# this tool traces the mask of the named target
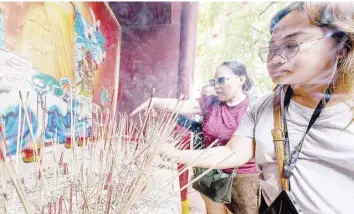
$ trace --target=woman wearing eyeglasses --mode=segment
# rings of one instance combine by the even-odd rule
[[[315,2],[307,3],[297,2],[275,15],[271,22],[270,28],[271,38],[269,42],[269,47],[260,52],[261,59],[267,63],[268,72],[273,82],[278,85],[277,89],[267,96],[258,99],[248,112],[230,141],[223,147],[212,148],[205,152],[201,150],[195,151],[183,151],[172,149],[165,151],[168,155],[178,158],[180,162],[190,163],[198,156],[197,166],[204,167],[211,167],[214,163],[224,161],[217,167],[228,168],[242,165],[255,157],[257,166],[262,170],[260,177],[262,181],[262,200],[259,213],[263,213],[268,206],[277,207],[289,213],[300,213],[291,208],[298,207],[306,214],[330,214],[334,213],[349,214],[353,213],[354,207],[354,137],[353,112],[354,100],[353,95],[354,85],[354,4],[350,2]],[[285,158],[278,165],[277,160],[281,157]],[[274,213],[285,213],[279,210]]]
[[[218,140],[214,146],[223,146],[229,141],[236,130],[249,104],[249,97],[245,92],[249,90],[252,86],[252,80],[248,77],[246,68],[242,63],[234,61],[222,63],[217,69],[215,75],[215,79],[210,80],[210,85],[215,88],[216,94],[211,96],[203,96],[197,100],[184,100],[178,113],[186,116],[199,115],[203,116],[202,127],[202,131],[204,139],[204,146],[207,147],[215,141]],[[252,160],[237,169],[237,174],[234,180],[233,193],[232,199],[235,209],[240,210],[241,213],[254,213],[257,209],[257,198],[259,190],[259,183],[254,161]],[[215,202],[205,195],[201,194],[205,202],[208,214],[219,214],[228,213],[224,203]],[[173,111],[178,101],[178,99],[152,98],[152,108],[158,109],[163,108]],[[134,115],[148,107],[149,101],[146,101],[133,111],[130,115]],[[234,169],[230,167],[221,171],[231,176]],[[191,154],[193,155],[194,149]]]

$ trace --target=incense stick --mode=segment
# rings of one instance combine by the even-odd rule
[[[80,115],[76,114],[76,104],[73,103],[74,97],[71,86],[70,113],[71,120],[70,135],[72,142],[72,151],[65,149],[66,152],[61,152],[62,145],[58,142],[58,129],[52,139],[52,151],[48,157],[44,152],[45,147],[44,136],[40,143],[41,153],[35,155],[38,159],[33,164],[40,173],[38,189],[39,195],[36,201],[37,206],[35,210],[41,213],[47,211],[53,214],[53,210],[59,213],[101,213],[110,212],[124,214],[128,213],[139,200],[152,195],[157,195],[156,199],[160,200],[163,196],[155,193],[159,190],[166,191],[170,183],[176,180],[177,176],[194,166],[192,164],[186,165],[170,175],[165,169],[160,167],[164,165],[165,154],[161,154],[161,150],[166,144],[177,145],[189,131],[185,130],[175,134],[176,119],[177,114],[183,103],[180,98],[175,107],[174,111],[170,112],[162,108],[154,118],[148,110],[136,121],[124,114],[119,113],[114,116],[109,110],[105,110],[105,119],[99,119],[97,130],[93,123],[91,134],[97,138],[93,144],[93,137],[88,140],[87,136],[90,135],[85,124],[81,127],[77,126],[77,119]],[[31,127],[28,112],[21,113],[21,118],[23,114],[25,118],[18,123],[25,123]],[[47,110],[46,105],[43,111],[42,123],[45,128]],[[81,136],[83,146],[78,148],[76,136]],[[34,135],[30,135],[35,153],[37,153]],[[20,99],[22,107],[27,111],[27,101]],[[158,186],[157,179],[163,177]],[[24,136],[17,133],[17,138]],[[45,197],[41,198],[43,189]],[[23,197],[28,193],[23,192]],[[188,145],[182,144],[182,148]]]

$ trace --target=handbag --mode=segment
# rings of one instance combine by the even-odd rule
[[[219,169],[213,169],[199,179],[193,183],[192,187],[196,190],[209,198],[215,202],[220,203],[230,204],[231,200],[232,188],[233,180],[237,173],[235,168],[232,173],[226,173]],[[207,170],[209,170],[205,168],[195,167],[194,170],[194,177],[196,178]]]
[[[192,187],[196,190],[217,203],[221,203],[230,204],[231,202],[232,186],[234,177],[235,177],[238,169],[234,169],[232,173],[226,173],[219,169],[213,169],[199,179],[193,183]],[[201,123],[190,119],[182,115],[178,115],[177,119],[177,123],[185,128],[189,129],[193,134],[193,147],[197,149],[205,149],[203,134],[202,136],[202,127]],[[194,167],[194,178],[199,176],[209,169],[206,168]]]

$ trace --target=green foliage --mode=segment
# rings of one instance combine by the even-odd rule
[[[198,21],[197,50],[196,55],[195,86],[199,88],[206,83],[208,79],[212,78],[217,67],[224,61],[237,60],[243,62],[246,66],[250,75],[254,82],[255,91],[261,91],[270,90],[273,86],[271,80],[268,76],[265,64],[259,59],[258,52],[260,48],[266,46],[270,37],[269,30],[269,23],[274,14],[287,4],[284,2],[252,2],[248,3],[236,2],[199,2]]]

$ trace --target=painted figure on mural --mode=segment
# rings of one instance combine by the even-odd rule
[[[39,97],[42,109],[43,108],[45,108],[44,103],[45,105],[44,96],[50,93],[55,96],[59,97],[63,96],[63,90],[60,83],[53,76],[46,74],[36,74],[31,76],[31,84],[33,88],[37,93]]]
[[[0,104],[0,113],[6,126],[7,142],[10,146],[11,154],[16,153],[18,125],[24,121],[19,116],[20,109],[19,90],[23,96],[29,91],[29,96],[27,104],[29,116],[33,127],[36,142],[42,139],[46,142],[50,142],[56,137],[60,143],[65,142],[66,138],[71,136],[71,124],[75,123],[75,137],[82,137],[84,133],[88,137],[92,136],[93,108],[98,112],[96,120],[101,122],[103,108],[110,104],[112,91],[104,88],[100,89],[97,103],[93,103],[93,87],[95,74],[103,64],[106,56],[105,39],[100,29],[102,25],[101,21],[97,19],[89,4],[77,3],[60,4],[52,3],[23,3],[21,9],[23,16],[10,20],[11,14],[18,9],[14,4],[0,3],[0,99],[8,102]],[[23,130],[19,130],[24,136],[21,142],[24,149],[30,142],[28,125],[23,124]],[[55,18],[46,12],[57,11],[63,7],[73,8],[72,12],[59,14]],[[56,41],[58,35],[63,36],[70,44]],[[75,51],[73,58],[68,57]],[[65,28],[69,24],[73,28]],[[75,64],[75,69],[70,70]],[[71,40],[69,35],[73,35]],[[79,12],[78,8],[83,11]]]
[[[44,141],[50,141],[57,135],[59,142],[65,142],[66,136],[70,135],[69,129],[71,121],[70,114],[71,109],[65,101],[64,96],[63,83],[58,81],[52,76],[47,74],[39,73],[28,60],[14,53],[0,49],[0,90],[2,98],[7,97],[7,105],[3,105],[5,108],[1,110],[6,126],[8,141],[11,151],[15,153],[17,138],[16,134],[17,132],[19,104],[18,100],[19,98],[18,91],[29,91],[32,99],[36,100],[35,96],[38,96],[38,104],[30,101],[28,110],[31,118],[31,122],[35,125],[34,132],[35,136],[44,131]],[[43,111],[47,107],[47,114],[45,122],[46,126],[43,130],[42,127],[37,127],[37,123],[41,124]],[[78,123],[85,121],[83,116],[74,111],[76,118],[81,117],[81,121],[78,121]],[[24,134],[24,138],[28,139],[29,131],[27,125]],[[63,78],[63,82],[67,81],[68,78]],[[79,107],[83,105],[75,104]]]
[[[103,63],[105,57],[104,38],[99,28],[100,26],[100,20],[96,20],[95,16],[91,8],[90,11],[93,24],[90,24],[88,20],[83,17],[79,11],[76,5],[74,3],[75,13],[76,15],[74,27],[75,31],[75,49],[76,69],[75,76],[76,80],[76,84],[80,89],[80,93],[84,96],[90,96],[92,88],[92,83],[95,73],[98,69],[98,65]]]

